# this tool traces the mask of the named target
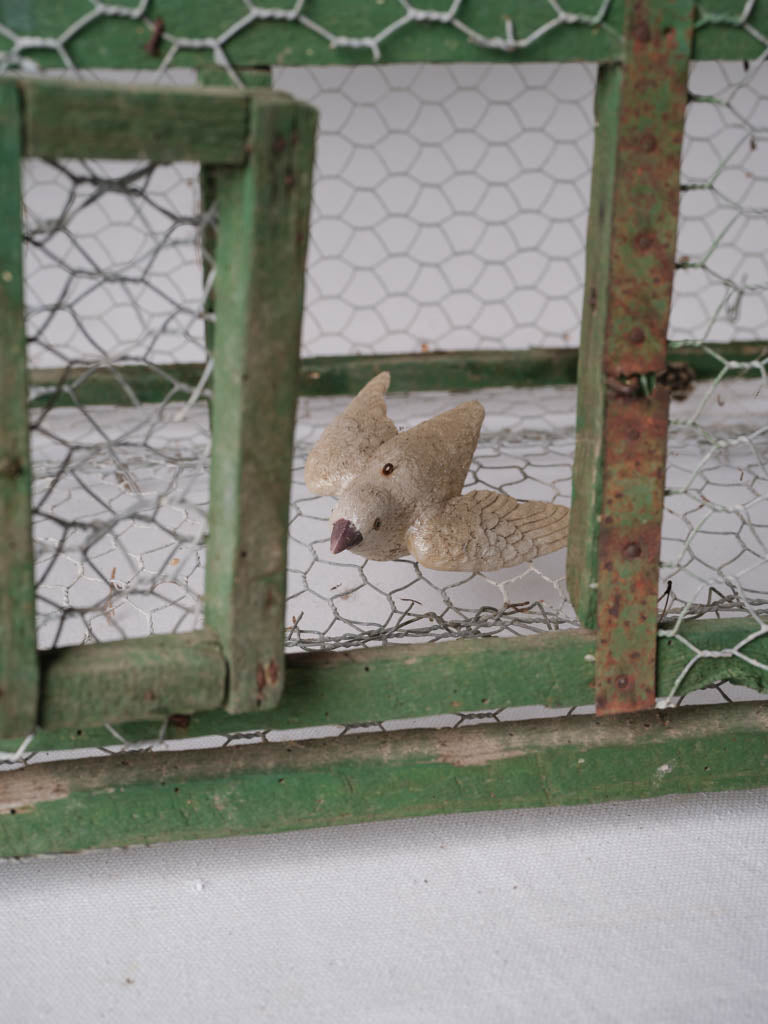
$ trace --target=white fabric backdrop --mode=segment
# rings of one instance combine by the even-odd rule
[[[768,1019],[768,789],[740,793],[687,796],[595,806],[475,814],[53,857],[0,863],[0,1021],[24,1024],[41,1021],[188,1024],[219,1021],[314,1024],[517,1024],[529,1021],[640,1024],[758,1024]]]

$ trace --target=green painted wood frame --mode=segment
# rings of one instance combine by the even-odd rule
[[[39,67],[118,68],[156,70],[167,65],[201,68],[227,64],[231,67],[370,64],[378,58],[370,41],[386,31],[378,46],[378,57],[385,62],[616,62],[624,59],[623,0],[609,0],[604,10],[601,0],[564,5],[565,17],[556,22],[555,5],[518,0],[462,0],[451,24],[449,3],[418,6],[427,13],[408,21],[399,0],[312,0],[311,21],[294,17],[288,5],[271,18],[255,14],[249,19],[240,0],[220,0],[215,4],[191,4],[186,0],[163,0],[162,6],[153,2],[84,13],[81,0],[51,0],[32,6],[28,0],[2,0],[0,18],[7,32],[0,34],[0,50],[37,63]],[[747,60],[759,57],[765,47],[760,42],[768,33],[768,12],[761,2],[748,14],[752,32],[743,31],[744,0],[707,0],[698,15],[693,58]],[[504,49],[509,24],[521,45]],[[491,38],[495,45],[482,45],[473,32]]]
[[[0,242],[0,298],[4,335],[0,355],[0,431],[0,509],[6,543],[0,556],[4,584],[0,609],[0,735],[19,735],[46,718],[46,697],[41,695],[35,633],[30,524],[30,495],[21,281],[20,157],[68,155],[198,161],[218,178],[221,226],[220,281],[229,298],[219,322],[225,341],[218,344],[218,369],[214,391],[211,521],[206,610],[211,630],[181,638],[148,638],[136,647],[82,648],[85,659],[65,685],[67,707],[87,715],[93,700],[108,694],[121,717],[135,718],[140,693],[150,714],[189,703],[196,709],[227,705],[240,711],[277,702],[284,674],[282,616],[289,474],[265,470],[265,456],[290,466],[311,174],[316,111],[272,89],[155,89],[20,78],[0,82],[3,189],[8,228]],[[67,671],[67,653],[59,650],[54,657],[53,675]],[[268,279],[277,271],[291,287],[277,294]],[[242,627],[245,613],[260,628]],[[248,574],[246,565],[268,567]]]
[[[8,815],[0,818],[0,854],[13,855],[162,839],[266,831],[413,814],[629,797],[768,784],[768,740],[765,704],[596,717],[586,716],[453,731],[433,730],[243,748],[143,757],[127,755],[81,766],[48,765],[16,773],[4,793]],[[596,689],[608,711],[628,706],[616,681],[624,673],[600,660],[600,626],[584,592],[580,602],[583,616],[594,628],[525,639],[468,641],[288,658],[284,699],[279,707],[254,714],[204,710],[224,697],[227,659],[214,633],[154,639],[181,674],[199,678],[187,694],[153,692],[148,640],[110,645],[127,687],[119,709],[126,739],[146,737],[146,720],[173,710],[168,737],[196,736],[240,729],[275,729],[420,716],[539,702],[551,707],[594,703]],[[464,42],[454,45],[450,26],[412,26],[385,49],[387,60],[536,59],[598,60],[603,65],[599,101],[609,113],[596,165],[598,186],[639,143],[621,110],[630,111],[650,51],[657,51],[656,74],[675,78],[668,102],[645,114],[661,134],[667,178],[660,234],[640,250],[669,276],[672,170],[682,117],[679,86],[688,57],[750,59],[762,50],[756,38],[738,27],[742,4],[725,0],[698,15],[690,44],[690,4],[614,0],[605,23],[598,31],[561,27],[530,48],[513,54],[490,54]],[[765,692],[767,675],[735,650],[755,632],[752,619],[688,622],[680,633],[705,655],[695,660],[681,641],[657,640],[647,622],[631,624],[630,636],[639,638],[645,667],[632,688],[632,703],[648,701],[648,658],[657,662],[657,695],[681,694],[726,678]],[[476,387],[488,382],[542,382],[541,373],[572,381],[576,366],[572,352],[542,355],[441,354],[392,360],[399,387]],[[52,652],[41,659],[41,717],[47,729],[30,742],[29,750],[105,743],[104,730],[95,724],[105,705],[95,706],[91,729],[76,715],[95,694],[96,667],[82,650]],[[625,362],[609,276],[592,268],[586,304],[613,326],[605,352],[584,360],[583,374],[592,374],[603,417],[613,399],[606,384],[611,377],[633,401],[633,377],[659,371],[664,335],[656,328],[642,359]],[[233,65],[361,62],[361,51],[308,54],[294,25],[259,25],[258,44],[253,33],[227,50]],[[351,391],[378,366],[377,360],[307,360],[300,373],[305,393]],[[156,66],[172,43],[170,35],[139,60],[122,27],[95,20],[89,42],[101,37],[113,66]],[[586,530],[578,564],[600,585],[601,530]],[[643,233],[641,225],[616,254],[627,286],[639,276],[629,243]],[[519,35],[530,12],[514,3],[486,5],[490,15],[513,14]],[[599,482],[611,468],[601,449],[593,449],[592,477]],[[608,238],[590,225],[590,259],[597,262]],[[35,379],[38,401],[51,401],[56,382]],[[69,46],[81,66],[94,59],[77,37]],[[763,342],[739,350],[746,363],[764,355]],[[766,659],[768,638],[761,636],[750,643],[756,659]],[[49,5],[60,21],[74,9],[74,0]],[[98,397],[105,385],[98,377],[78,384]],[[182,20],[181,0],[168,0],[164,12]],[[759,31],[768,30],[768,14],[760,8],[752,21]],[[168,382],[161,380],[146,391],[167,400]],[[147,41],[154,27],[148,18],[138,26]],[[173,367],[174,387],[184,386],[183,370]],[[200,54],[186,53],[181,62],[201,64]],[[644,11],[648,18],[648,38],[637,19]],[[659,29],[671,52],[659,52]],[[41,65],[59,59],[40,50]],[[55,400],[66,400],[67,385],[59,387]],[[654,326],[662,319],[658,306],[651,312]],[[653,456],[659,463],[664,450],[657,444]],[[674,358],[701,358],[695,351]]]
[[[672,713],[645,713],[600,718],[579,716],[461,729],[422,729],[352,735],[331,740],[257,744],[171,753],[123,753],[117,756],[44,764],[13,772],[0,793],[0,856],[16,856],[182,839],[277,831],[428,814],[559,804],[573,804],[726,788],[738,789],[764,785],[768,768],[768,704],[747,704],[742,706],[685,708]]]
[[[309,396],[354,394],[383,369],[392,374],[391,391],[448,390],[457,391],[499,386],[520,387],[572,384],[577,382],[578,348],[534,348],[522,350],[434,352],[414,355],[317,357],[300,359],[298,393]],[[71,364],[66,371],[39,369],[28,372],[32,405],[131,405],[137,402],[160,402],[185,401],[197,386],[206,365],[191,362],[186,364],[121,364],[115,369]],[[724,360],[743,363],[743,376],[758,376],[768,353],[767,341],[721,343],[710,347]],[[716,376],[720,365],[700,344],[676,345],[671,363],[682,363],[691,368],[697,380]],[[213,196],[209,184],[207,194]]]

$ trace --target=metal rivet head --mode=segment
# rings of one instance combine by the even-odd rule
[[[645,337],[644,331],[641,326],[636,326],[629,332],[629,339],[631,343],[636,344],[642,343]]]
[[[622,689],[626,688],[629,684],[629,678],[625,675],[619,675],[616,679],[616,683],[617,687]]]
[[[654,243],[654,236],[650,233],[641,233],[636,238],[635,242],[638,249],[642,251],[645,251],[651,248]]]
[[[645,152],[648,153],[654,152],[658,144],[656,139],[651,133],[646,133],[640,138],[639,143],[640,149]]]
[[[635,542],[631,542],[624,547],[623,552],[624,556],[629,559],[637,558],[641,553],[641,546]]]

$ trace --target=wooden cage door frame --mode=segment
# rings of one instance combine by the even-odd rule
[[[268,89],[178,88],[111,85],[32,78],[10,78],[0,84],[0,165],[4,218],[0,242],[0,520],[4,533],[0,554],[0,736],[21,737],[52,721],[104,720],[112,694],[120,721],[227,706],[240,712],[275,706],[283,683],[285,563],[294,408],[298,384],[298,352],[316,115],[314,108]],[[90,647],[58,649],[39,656],[36,647],[21,244],[22,240],[20,170],[22,157],[184,160],[199,162],[217,181],[221,222],[219,242],[221,304],[214,393],[210,557],[206,591],[207,628],[191,634],[115,641],[103,652]]]
[[[573,480],[573,510],[567,569],[569,592],[583,625],[597,629],[595,696],[598,714],[636,711],[654,707],[656,692],[657,609],[669,391],[659,380],[666,367],[666,339],[674,266],[679,200],[679,171],[694,13],[693,0],[627,0],[625,14],[625,61],[620,65],[601,65],[597,84],[595,152],[588,235],[584,309],[580,355],[576,450]]]

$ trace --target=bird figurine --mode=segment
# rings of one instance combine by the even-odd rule
[[[519,500],[502,493],[482,489],[461,494],[486,411],[478,401],[468,401],[400,433],[387,414],[385,398],[391,375],[384,371],[368,382],[340,415],[329,424],[309,454],[305,466],[305,484],[314,494],[335,496],[339,499],[332,513],[331,553],[347,550],[371,560],[391,560],[410,555],[426,568],[451,571],[490,571],[514,566],[566,546],[569,509],[549,502]]]

